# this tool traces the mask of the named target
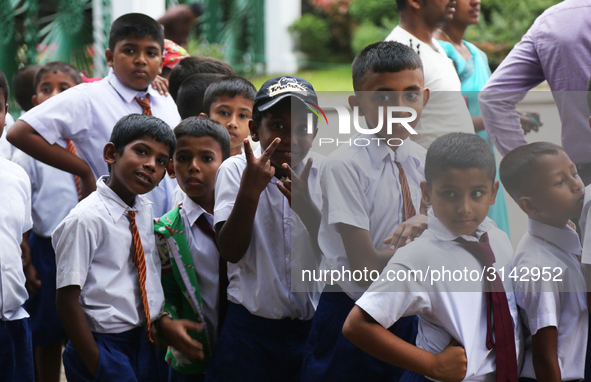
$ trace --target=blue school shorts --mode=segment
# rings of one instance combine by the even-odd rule
[[[287,382],[299,382],[304,347],[311,324],[311,320],[306,321],[290,319],[268,319],[253,315],[241,305],[228,302],[228,312],[210,364],[206,373],[205,382],[220,381],[245,382],[274,382],[278,381]]]
[[[156,361],[156,349],[146,336],[144,327],[138,327],[129,331],[115,334],[92,333],[100,352],[96,376],[93,378],[82,359],[69,341],[63,353],[63,360],[65,372],[68,382],[88,382],[92,381],[111,382],[160,382]]]
[[[42,283],[39,291],[35,294],[31,294],[24,306],[31,317],[31,325],[33,342],[33,346],[47,347],[64,341],[67,337],[58,315],[55,302],[56,300],[56,256],[51,242],[51,238],[42,237],[31,232],[28,243],[31,251],[31,259],[37,273],[37,277]]]
[[[379,360],[360,349],[345,338],[342,333],[342,327],[355,302],[345,293],[341,291],[330,292],[324,291],[321,295],[306,345],[303,364],[301,381],[309,382],[320,381],[382,381],[395,382],[399,380],[405,370]],[[388,330],[410,343],[415,344],[419,319],[415,316],[401,318]]]
[[[0,320],[0,381],[5,382],[34,382],[34,369],[31,331],[29,318],[25,318],[20,320],[8,321]]]

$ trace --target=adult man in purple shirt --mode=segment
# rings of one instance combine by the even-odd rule
[[[515,105],[524,98],[528,90],[547,79],[558,109],[562,123],[562,146],[576,165],[586,185],[591,181],[591,131],[588,121],[590,113],[584,96],[591,72],[591,2],[587,0],[567,0],[551,7],[538,17],[532,26],[492,75],[480,95],[479,100],[486,130],[490,138],[502,155],[519,146],[526,144]]]

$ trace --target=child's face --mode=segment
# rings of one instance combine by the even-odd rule
[[[223,156],[221,146],[214,138],[207,136],[202,137],[184,136],[177,141],[177,147],[174,156],[174,171],[171,175],[175,175],[180,187],[192,200],[201,205],[202,198],[212,197],[214,192],[215,180],[217,171],[223,160]]]
[[[420,183],[425,203],[432,206],[435,215],[449,231],[456,235],[474,235],[478,227],[487,216],[490,205],[494,204],[499,184],[491,179],[490,174],[485,170],[477,168],[460,169],[452,168],[433,179],[430,186],[425,182]]]
[[[411,134],[401,123],[392,124],[392,134],[387,134],[387,123],[388,119],[387,106],[401,106],[413,108],[417,113],[415,120],[407,124],[414,128],[418,123],[422,110],[427,104],[429,97],[429,90],[424,88],[423,72],[419,69],[409,69],[398,72],[390,72],[378,73],[371,71],[366,74],[359,92],[349,98],[350,107],[359,106],[359,115],[365,115],[367,127],[371,129],[379,126],[379,107],[382,106],[382,127],[378,135],[386,139],[395,138],[404,140]],[[411,116],[405,112],[391,113],[401,118]]]
[[[240,153],[244,139],[248,137],[250,132],[249,127],[249,121],[252,116],[253,100],[248,99],[238,95],[234,97],[224,96],[219,97],[210,105],[209,118],[222,124],[229,131],[231,138],[231,146],[232,156]]]
[[[68,89],[77,85],[70,75],[59,70],[58,72],[48,72],[44,74],[36,90],[36,95],[32,96],[32,101],[35,106],[40,104],[52,97]]]
[[[164,176],[169,161],[170,147],[162,142],[159,142],[149,136],[144,136],[131,142],[126,145],[122,154],[119,154],[112,143],[108,143],[105,147],[104,152],[104,158],[107,163],[111,165],[109,185],[115,192],[119,196],[130,205],[133,201],[136,195],[147,193],[157,186]]]
[[[145,91],[152,82],[161,71],[162,65],[162,48],[156,40],[150,37],[137,38],[130,36],[118,42],[117,42],[113,51],[107,49],[105,53],[106,55],[108,66],[112,67],[117,77],[125,86],[138,91]]]
[[[281,142],[270,158],[271,162],[278,172],[282,174],[281,166],[285,163],[289,164],[292,168],[301,163],[308,153],[312,145],[316,132],[312,134],[307,134],[307,111],[302,102],[294,102],[294,109],[292,110],[291,96],[279,102],[264,113],[260,126],[252,121],[251,125],[251,134],[254,141],[260,141],[261,150],[265,150],[273,141],[276,138],[280,138]]]
[[[7,104],[3,93],[0,92],[0,136],[2,135],[4,128],[6,124],[5,120],[8,107],[8,104]]]
[[[581,179],[578,175],[576,167],[565,152],[561,151],[557,154],[546,154],[538,157],[532,169],[530,195],[519,200],[519,207],[526,208],[525,213],[548,225],[564,228],[569,219],[580,217],[583,205],[585,187]]]

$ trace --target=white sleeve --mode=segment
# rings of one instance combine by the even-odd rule
[[[216,175],[215,190],[214,224],[214,225],[227,220],[234,206],[239,189],[244,167],[240,168],[240,164],[235,160],[226,160],[220,167]]]
[[[321,172],[320,179],[322,194],[326,196],[327,206],[323,206],[328,210],[328,224],[333,225],[338,223],[342,223],[366,230],[369,230],[370,221],[368,212],[370,203],[367,199],[364,191],[369,182],[354,162],[349,160],[344,161],[340,158],[332,160],[326,160]]]
[[[78,215],[68,215],[57,227],[52,235],[52,244],[55,250],[56,256],[57,282],[57,289],[71,285],[77,285],[81,287],[85,284],[91,261],[96,249],[96,234],[82,216]]]
[[[32,195],[35,195],[37,190],[38,190],[39,184],[37,177],[37,173],[34,159],[25,153],[20,150],[16,149],[12,157],[11,161],[17,164],[22,167],[27,174],[29,178],[31,186],[31,191]]]
[[[79,140],[87,137],[92,123],[91,109],[90,105],[89,96],[86,91],[82,91],[78,87],[67,90],[51,98],[30,110],[25,114],[19,118],[34,128],[48,143],[53,144],[58,142],[59,138],[65,138],[73,140]],[[86,86],[82,89],[89,89]]]

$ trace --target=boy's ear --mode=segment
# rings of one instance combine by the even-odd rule
[[[31,101],[34,106],[37,106],[38,104],[38,98],[36,94],[31,97]]]
[[[424,109],[427,105],[430,98],[430,89],[425,87],[423,90],[423,107]]]
[[[538,216],[541,212],[539,208],[538,209],[531,197],[521,197],[517,202],[517,203],[522,210],[523,211],[529,216]]]
[[[588,121],[590,128],[591,126],[591,117],[589,117]]]
[[[175,179],[176,178],[176,174],[174,168],[173,160],[171,159],[167,165],[166,170],[168,174],[171,179]]]
[[[107,64],[109,67],[113,67],[113,57],[114,55],[112,50],[108,48],[105,50],[105,55],[107,63]]]
[[[208,114],[207,114],[203,112],[202,111],[199,115],[199,117],[209,118]]]
[[[257,142],[259,141],[258,133],[259,129],[259,125],[252,119],[250,119],[249,122],[249,127],[252,141]]]
[[[408,0],[407,2],[407,6],[409,6],[417,10],[421,8],[421,2],[420,4],[419,0]]]
[[[112,142],[108,142],[105,146],[103,150],[103,157],[105,162],[110,165],[112,165],[117,162],[116,161],[119,156],[119,154],[115,146]]]
[[[362,108],[360,106],[359,101],[356,95],[350,95],[348,99],[349,106],[350,106],[353,111],[354,107],[358,107],[359,111],[359,116],[364,116],[364,112]]]
[[[425,204],[427,205],[431,205],[431,190],[429,186],[426,181],[421,181],[420,186],[422,194],[422,198]]]
[[[492,186],[492,190],[491,195],[490,205],[494,205],[496,200],[496,196],[499,189],[499,181],[494,181]]]

